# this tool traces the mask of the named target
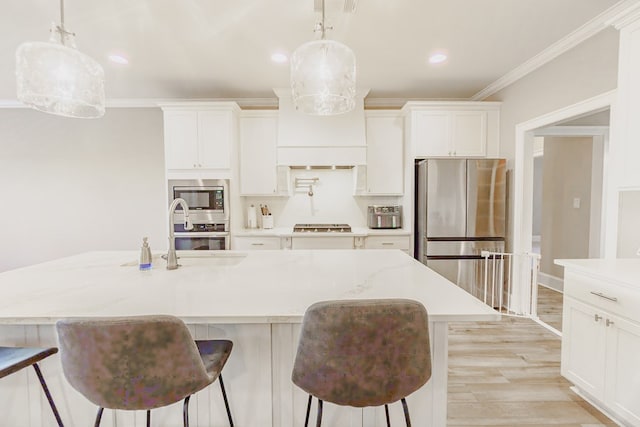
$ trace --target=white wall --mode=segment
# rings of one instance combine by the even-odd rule
[[[70,119],[46,114],[29,109],[1,109],[0,115],[0,180],[2,191],[3,205],[0,223],[0,271],[6,270],[89,250],[138,250],[143,236],[148,236],[152,250],[161,250],[167,248],[165,225],[166,199],[164,181],[164,163],[162,114],[160,109],[109,109],[103,118],[96,120]]]
[[[544,149],[543,186],[542,214],[541,255],[540,272],[559,278],[564,278],[564,268],[554,264],[553,259],[570,258],[588,258],[589,252],[591,204],[591,178],[593,137],[545,137]],[[580,201],[578,206],[573,205],[576,198]]]
[[[500,156],[509,159],[508,167],[512,169],[515,153],[515,125],[615,89],[617,85],[618,32],[612,28],[608,28],[547,64],[490,97],[489,101],[502,101],[500,125]],[[512,227],[508,236],[513,237]],[[510,201],[515,196],[511,192]],[[513,218],[512,208],[509,217]],[[508,222],[513,225],[513,219]],[[514,203],[510,203],[511,209]]]

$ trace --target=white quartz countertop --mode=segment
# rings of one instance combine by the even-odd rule
[[[189,323],[299,323],[308,305],[318,301],[334,299],[408,298],[420,301],[425,305],[432,321],[454,321],[499,320],[499,314],[400,250],[309,250],[291,251],[270,251],[209,251],[179,252],[181,268],[171,271],[165,269],[166,262],[154,253],[154,265],[151,271],[138,271],[138,251],[91,252],[0,273],[0,324],[50,324],[63,317],[92,316],[126,316],[148,314],[172,314]]]
[[[640,258],[628,258],[626,259],[556,259],[553,263],[563,266],[567,269],[588,274],[597,277],[616,283],[634,287],[640,289]]]
[[[411,235],[410,231],[403,229],[373,229],[362,227],[352,227],[352,232],[293,232],[292,227],[281,228],[265,229],[243,229],[232,231],[230,235],[240,237],[302,237],[325,236],[344,236],[353,237],[380,236],[391,235],[396,236],[400,235],[407,236]]]

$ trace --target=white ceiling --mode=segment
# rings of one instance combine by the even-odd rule
[[[67,29],[76,33],[77,47],[105,66],[107,99],[174,98],[275,98],[272,89],[289,86],[289,66],[271,62],[270,54],[280,51],[290,54],[301,44],[314,38],[313,29],[321,14],[314,12],[314,0],[65,0],[65,21]],[[359,0],[354,14],[342,12],[343,0],[326,0],[327,25],[335,27],[327,36],[347,44],[357,54],[357,87],[370,89],[369,98],[469,98],[499,78],[569,34],[615,4],[614,0]],[[46,41],[51,21],[60,22],[58,0],[3,0],[0,24],[3,34],[0,40],[0,100],[15,100],[15,49],[23,41]],[[427,65],[428,54],[443,48],[449,53],[448,63],[437,66]],[[121,52],[131,59],[128,67],[111,63],[106,57],[111,52]]]

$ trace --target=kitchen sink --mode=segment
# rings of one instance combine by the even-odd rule
[[[234,253],[223,251],[178,251],[178,263],[184,265],[189,265],[202,264],[220,266],[231,266],[236,265],[243,261],[247,255],[246,253]],[[152,261],[154,268],[166,268],[166,260],[162,258],[165,254],[153,254]],[[140,264],[138,259],[133,261],[121,264],[122,267],[136,267]]]

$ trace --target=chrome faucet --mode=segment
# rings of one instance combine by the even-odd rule
[[[181,198],[174,199],[169,208],[169,248],[166,259],[167,259],[167,270],[173,270],[178,268],[177,258],[175,246],[175,239],[173,217],[176,209],[179,204],[182,207],[184,216],[184,226],[185,230],[189,230],[193,229],[193,225],[189,219],[189,208],[187,202]]]

